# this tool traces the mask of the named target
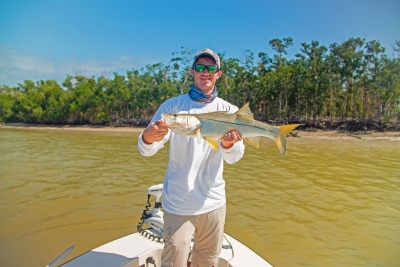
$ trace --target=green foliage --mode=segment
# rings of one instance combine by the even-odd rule
[[[11,120],[11,119],[14,114],[12,110],[12,108],[15,104],[15,97],[13,93],[13,89],[6,86],[2,87],[0,87],[0,122],[8,121]]]
[[[289,37],[281,39],[274,39],[269,42],[275,54],[270,57],[264,52],[254,53],[246,50],[243,61],[235,58],[227,58],[224,52],[220,53],[222,75],[217,82],[219,96],[240,107],[248,101],[256,117],[266,119],[302,117],[310,118],[325,117],[381,118],[383,120],[400,119],[400,58],[388,58],[379,42],[374,40],[368,42],[359,38],[352,38],[340,44],[334,43],[327,48],[316,41],[301,44],[300,52],[291,61],[284,57],[289,47],[293,45],[293,39]],[[130,70],[124,75],[115,74],[111,79],[104,77],[67,76],[60,86],[52,80],[34,82],[27,80],[15,87],[0,86],[0,121],[53,124],[108,124],[120,121],[148,121],[162,102],[183,93],[187,93],[193,80],[189,74],[195,50],[182,47],[180,51],[174,52],[168,64],[160,63],[149,65],[139,70]],[[396,41],[395,51],[400,52],[400,42]]]

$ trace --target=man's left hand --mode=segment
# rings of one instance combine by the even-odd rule
[[[227,133],[222,137],[220,139],[222,147],[226,149],[231,147],[235,144],[234,143],[241,141],[242,139],[238,131],[236,130],[232,130],[232,131]]]

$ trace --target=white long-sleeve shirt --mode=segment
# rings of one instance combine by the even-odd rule
[[[165,211],[179,215],[196,215],[205,213],[216,209],[222,206],[226,203],[225,192],[225,182],[223,179],[223,161],[232,164],[241,159],[244,153],[244,146],[243,141],[235,143],[231,148],[225,149],[220,145],[217,151],[213,149],[202,138],[199,145],[197,138],[178,135],[169,130],[168,134],[164,137],[162,141],[148,145],[143,142],[142,135],[139,136],[138,147],[141,154],[147,157],[152,156],[163,147],[166,142],[170,141],[168,166],[165,175],[163,189],[163,207]],[[238,108],[218,97],[208,104],[204,104],[191,100],[187,93],[177,97],[166,100],[159,108],[150,123],[161,119],[161,113],[177,114],[184,113],[197,114],[218,111],[227,111],[231,113],[237,112]]]

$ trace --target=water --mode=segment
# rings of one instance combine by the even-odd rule
[[[228,204],[226,232],[247,245],[275,266],[400,266],[400,140],[329,139],[289,138],[287,157],[281,157],[272,141],[263,138],[260,150],[247,146],[244,158],[234,165],[225,165],[225,175]],[[6,267],[23,266],[44,267],[68,246],[75,244],[75,248],[67,260],[111,240],[134,232],[147,199],[145,192],[148,187],[162,182],[168,154],[165,148],[152,158],[142,157],[136,149],[138,133],[126,132],[91,132],[16,130],[0,129],[0,266]]]

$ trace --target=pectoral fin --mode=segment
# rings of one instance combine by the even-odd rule
[[[217,139],[213,138],[205,138],[205,141],[215,150],[219,149],[218,148],[218,143]]]

